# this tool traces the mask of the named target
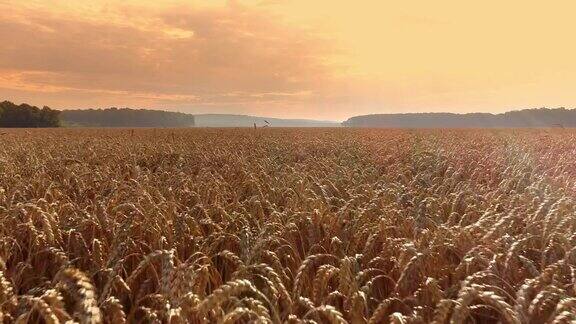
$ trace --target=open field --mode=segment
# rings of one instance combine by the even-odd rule
[[[235,129],[139,130],[56,129],[52,130],[1,130],[0,141],[0,321],[59,323],[71,320],[86,323],[156,322],[297,323],[406,323],[447,322],[568,323],[576,319],[576,130],[444,130],[296,129]]]

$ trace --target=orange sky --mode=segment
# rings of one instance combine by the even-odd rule
[[[0,0],[0,99],[58,108],[123,107],[154,108],[195,113],[234,113],[282,117],[342,120],[354,115],[372,113],[437,111],[464,112],[495,112],[532,107],[576,107],[576,45],[574,41],[576,1],[532,1],[502,0],[466,1],[286,0],[186,1],[182,0],[144,1],[90,1]]]

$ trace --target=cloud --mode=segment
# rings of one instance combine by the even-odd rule
[[[245,106],[279,102],[299,103],[313,95],[312,90],[330,76],[325,59],[330,50],[328,44],[305,30],[287,26],[279,22],[279,18],[257,8],[250,8],[233,3],[223,7],[197,7],[181,6],[159,10],[150,10],[129,5],[103,8],[108,13],[101,18],[39,9],[0,10],[0,37],[3,41],[3,48],[0,52],[0,87],[5,91],[50,92],[53,99],[59,93],[70,98],[66,105],[64,98],[52,101],[65,106],[57,108],[71,108],[86,98],[94,97],[94,102],[102,102],[98,97],[122,98],[129,105],[136,102],[148,106],[163,104],[215,106],[220,104]]]
[[[371,113],[429,111],[500,111],[512,108],[548,106],[573,106],[576,96],[571,87],[576,81],[576,67],[573,63],[576,47],[569,40],[576,23],[570,16],[576,7],[575,1],[562,0],[553,6],[517,0],[508,2],[490,0],[472,6],[453,0],[434,2],[403,2],[367,0],[360,5],[354,2],[321,0],[214,0],[207,1],[171,0],[102,0],[86,1],[0,0],[0,99],[63,108],[122,106],[169,109],[191,112],[233,112],[285,117],[344,119],[353,115]]]

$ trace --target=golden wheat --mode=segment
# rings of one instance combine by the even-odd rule
[[[0,145],[0,323],[24,322],[59,323],[74,321],[84,323],[428,323],[570,323],[576,321],[576,132],[569,129],[503,130],[238,129],[131,130],[66,129],[22,131],[7,130]]]

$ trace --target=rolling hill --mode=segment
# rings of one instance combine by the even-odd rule
[[[267,126],[270,127],[338,127],[341,125],[337,122],[312,120],[304,119],[288,119],[272,118],[243,115],[221,114],[201,114],[195,115],[196,125],[198,127],[253,127],[255,123],[259,127]]]
[[[60,117],[64,126],[81,127],[253,127],[255,123],[257,127],[341,127],[340,123],[336,122],[301,119],[286,119],[226,114],[201,114],[195,115],[183,113],[157,110],[118,108],[110,108],[106,109],[66,110],[61,111]]]

